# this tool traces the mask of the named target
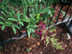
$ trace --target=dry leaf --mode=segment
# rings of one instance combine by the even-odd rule
[[[54,30],[56,32],[57,32],[55,28]]]
[[[40,42],[37,42],[38,47],[40,44]]]
[[[68,37],[67,40],[70,40]]]
[[[31,47],[28,49],[31,50],[33,48]]]
[[[19,32],[24,33],[27,32],[25,31],[27,30],[23,30]]]
[[[35,45],[35,44],[31,46],[33,47],[37,46]]]
[[[67,47],[66,43],[65,46],[66,47]]]

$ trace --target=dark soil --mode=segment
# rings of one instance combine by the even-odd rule
[[[70,39],[68,38],[67,33],[64,28],[60,27],[60,25],[58,25],[54,32],[56,32],[57,33],[56,38],[59,38],[59,42],[62,43],[64,50],[57,50],[53,48],[51,43],[50,43],[47,45],[44,44],[44,41],[41,41],[38,37],[36,40],[33,38],[32,37],[29,39],[25,37],[19,40],[15,40],[11,42],[5,44],[5,48],[3,50],[3,47],[0,51],[0,54],[72,54],[72,39]],[[58,14],[60,12],[58,12],[61,7],[61,5],[57,4],[55,9],[55,13],[53,18],[55,18]],[[4,37],[4,41],[5,40],[9,38],[9,33],[6,31],[2,31]],[[72,11],[72,5],[71,5],[67,14],[70,16],[70,15]],[[66,10],[68,6],[69,5],[65,5],[63,9],[65,12]],[[23,34],[25,31],[26,30],[22,30]],[[60,19],[62,15],[61,13],[60,17]],[[17,35],[13,35],[11,36],[15,36]],[[72,34],[71,37],[72,38]]]

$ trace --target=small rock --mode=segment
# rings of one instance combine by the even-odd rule
[[[29,45],[29,43],[26,44]]]

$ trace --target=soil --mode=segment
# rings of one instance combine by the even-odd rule
[[[55,27],[57,27],[54,32],[56,32],[57,33],[56,38],[59,38],[58,42],[62,43],[62,45],[64,49],[65,50],[57,50],[52,47],[51,43],[50,43],[47,45],[44,44],[44,41],[42,41],[38,38],[34,39],[32,36],[29,40],[27,37],[25,37],[19,40],[14,40],[11,42],[5,44],[5,47],[0,50],[0,54],[72,54],[72,39],[70,39],[69,39],[67,35],[67,31],[59,25],[57,26]],[[53,17],[56,17],[57,16],[59,12],[58,11],[60,10],[61,6],[60,4],[56,4],[55,13]],[[2,34],[4,38],[4,40],[8,39],[9,38],[9,34],[6,30],[1,32],[4,34]],[[67,14],[70,16],[72,11],[72,5],[71,5]],[[69,5],[64,5],[63,10],[66,11],[66,10],[68,6]],[[24,29],[22,30],[23,34],[26,30]],[[13,34],[12,37],[15,36],[19,35],[17,34],[15,35],[12,33]],[[60,20],[62,15],[62,13],[60,16]],[[71,37],[72,38],[72,34]],[[1,40],[0,39],[0,41],[1,41]],[[1,47],[1,46],[0,45],[0,47]]]

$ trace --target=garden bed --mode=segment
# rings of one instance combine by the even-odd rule
[[[55,26],[58,28],[54,29],[54,33],[58,33],[57,34],[55,38],[59,38],[59,42],[62,43],[64,50],[59,50],[53,49],[52,45],[51,44],[50,42],[47,46],[46,44],[45,46],[44,41],[41,41],[38,37],[35,41],[35,39],[31,37],[32,38],[28,39],[25,37],[19,40],[14,40],[13,43],[11,42],[5,44],[5,46],[6,46],[4,50],[3,47],[0,51],[0,54],[72,54],[72,40],[67,37],[67,33],[64,28],[60,27],[60,25],[57,25],[59,26]],[[61,8],[60,5],[57,4],[56,8],[54,9],[56,10],[54,15],[53,18],[57,17],[59,9]],[[5,32],[7,31],[3,31],[3,32],[5,35],[5,36],[3,35],[5,37],[4,40],[8,39],[9,38],[8,33]],[[68,15],[70,15],[72,11],[72,4],[68,12]],[[67,9],[68,5],[65,5],[63,9],[65,12],[66,10],[64,9]],[[63,16],[61,15],[60,14],[60,19],[63,19],[61,17]],[[22,30],[23,32],[26,30]],[[15,36],[17,35],[13,35],[11,36]],[[5,34],[5,33],[6,33],[7,34]],[[72,37],[71,36],[71,38],[72,38]]]

